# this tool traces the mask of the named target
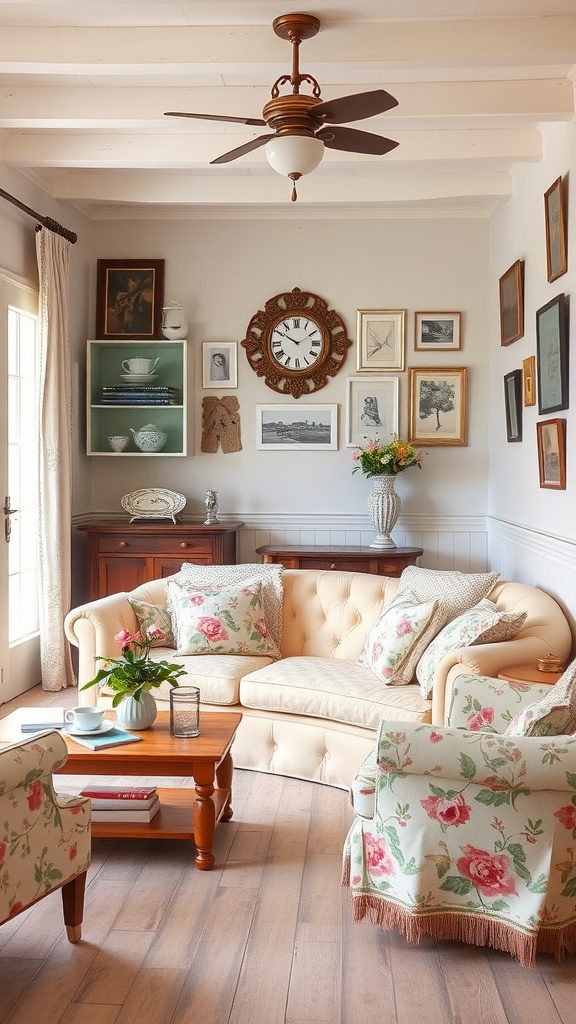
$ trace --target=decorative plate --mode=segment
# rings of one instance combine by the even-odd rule
[[[184,495],[165,488],[146,488],[129,493],[121,498],[122,507],[131,515],[130,523],[138,519],[171,519],[175,524],[178,514],[186,506],[186,499]]]

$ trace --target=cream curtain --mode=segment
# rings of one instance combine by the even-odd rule
[[[63,622],[71,601],[71,506],[72,426],[70,356],[69,272],[71,243],[50,229],[37,228],[36,247],[39,275],[40,359],[40,386],[39,541],[40,632],[42,687],[46,690],[56,691],[75,684],[69,648],[63,629]]]

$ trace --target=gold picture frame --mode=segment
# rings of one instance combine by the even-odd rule
[[[523,378],[523,403],[525,407],[536,405],[536,361],[535,356],[530,356],[523,360],[522,366]]]
[[[428,368],[414,367],[409,369],[409,420],[408,437],[409,441],[420,446],[467,446],[467,368]]]
[[[537,422],[538,459],[540,487],[551,489],[566,490],[566,482],[565,438],[566,420],[561,417]]]
[[[161,340],[162,310],[164,295],[164,277],[165,259],[97,259],[96,338],[100,340]]]
[[[357,314],[357,372],[403,371],[404,367],[405,349],[405,310],[376,310],[358,309]]]
[[[565,188],[563,178],[559,176],[544,194],[547,268],[547,279],[550,283],[567,272],[567,253],[566,220],[565,212],[566,206]]]

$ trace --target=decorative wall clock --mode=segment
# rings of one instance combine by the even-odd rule
[[[328,307],[326,302],[318,296],[295,288],[291,292],[281,293],[266,301],[264,310],[259,310],[250,320],[246,337],[241,343],[246,350],[249,363],[258,376],[262,376],[270,389],[283,394],[290,394],[295,398],[318,391],[327,384],[328,378],[335,375],[344,363],[347,351],[352,343],[347,334],[345,325],[340,315]]]

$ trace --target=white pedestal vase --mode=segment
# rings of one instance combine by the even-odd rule
[[[396,549],[396,544],[391,538],[390,534],[396,524],[399,515],[401,502],[395,490],[395,475],[384,475],[373,478],[373,489],[368,498],[368,511],[370,520],[376,532],[376,536],[369,546],[380,549]]]
[[[145,691],[141,696],[141,702],[131,696],[125,697],[116,708],[117,720],[119,726],[128,730],[139,731],[150,728],[157,717],[157,703],[150,693]]]

